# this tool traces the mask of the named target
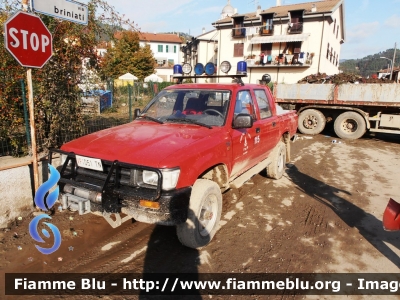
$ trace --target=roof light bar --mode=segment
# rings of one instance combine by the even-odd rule
[[[204,65],[200,63],[197,63],[195,66],[194,71],[196,75],[202,75],[204,72]]]
[[[182,76],[183,72],[182,70],[182,66],[177,64],[173,66],[173,70],[174,76]]]
[[[211,75],[215,74],[216,70],[216,66],[211,62],[208,62],[205,66],[205,72],[207,75]]]
[[[237,64],[237,73],[235,74],[240,75],[247,75],[247,63],[244,61],[239,61]]]
[[[230,62],[226,61],[223,61],[220,65],[220,69],[223,73],[227,74],[230,70],[231,69],[231,65]]]
[[[190,74],[192,70],[192,66],[190,64],[186,63],[185,62],[182,66],[183,73],[186,74]]]

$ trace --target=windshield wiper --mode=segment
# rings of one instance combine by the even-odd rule
[[[163,123],[162,121],[152,117],[145,115],[139,115],[139,118],[143,118],[147,120],[150,120],[156,122],[160,124],[164,124]]]
[[[212,129],[212,126],[202,123],[192,119],[184,118],[168,118],[167,121],[175,121],[179,123],[179,122],[186,123],[194,124],[205,127],[211,129]]]

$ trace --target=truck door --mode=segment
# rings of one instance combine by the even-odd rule
[[[258,122],[255,118],[255,111],[253,101],[251,95],[250,90],[242,90],[237,93],[234,103],[235,103],[234,118],[241,113],[250,114],[255,121],[252,128],[236,129],[232,129],[232,148],[233,158],[232,175],[237,175],[245,171],[257,163],[257,151],[260,146],[258,142],[256,144],[258,133],[257,134]]]
[[[260,121],[258,122],[259,134],[259,139],[261,154],[262,157],[266,158],[272,150],[277,144],[280,138],[279,134],[279,130],[278,117],[273,115],[272,111],[271,106],[273,102],[269,93],[267,93],[265,89],[254,89],[255,97],[258,105],[259,115]]]

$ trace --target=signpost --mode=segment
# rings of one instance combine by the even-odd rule
[[[87,5],[71,0],[31,0],[32,7],[33,11],[34,11],[54,17],[77,23],[84,25],[88,25],[88,9]]]
[[[36,192],[39,186],[39,180],[38,165],[36,143],[36,133],[34,119],[34,106],[32,80],[32,68],[42,68],[45,63],[52,57],[52,35],[39,17],[22,11],[19,11],[5,23],[5,47],[22,66],[28,67],[27,74],[27,80],[29,107],[30,122],[33,163],[34,187]]]

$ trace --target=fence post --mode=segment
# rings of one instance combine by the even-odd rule
[[[30,129],[29,129],[27,108],[25,91],[25,87],[24,80],[22,79],[20,79],[22,92],[23,106],[24,114],[24,118],[26,134],[28,147],[32,146],[31,145],[30,134]]]
[[[111,106],[113,106],[113,100],[114,92],[114,88],[113,79],[109,78],[107,80],[107,90],[110,90],[111,92]]]
[[[131,123],[132,121],[132,95],[131,86],[128,82],[128,86],[129,102],[129,119]]]

